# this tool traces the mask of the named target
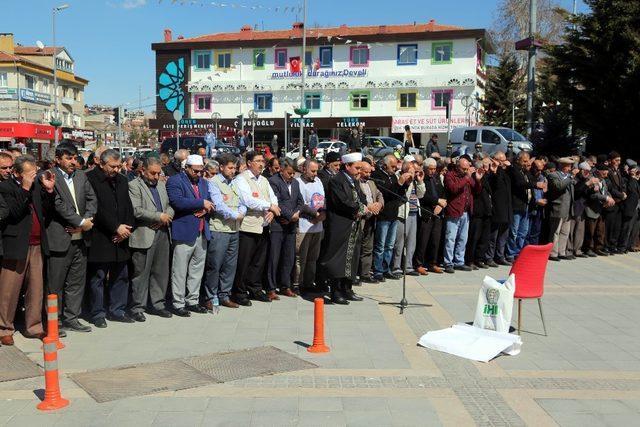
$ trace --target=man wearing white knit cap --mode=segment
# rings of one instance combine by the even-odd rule
[[[207,243],[210,239],[210,231],[208,225],[209,215],[215,207],[210,200],[207,181],[202,176],[204,169],[203,157],[197,155],[188,155],[185,167],[179,174],[170,177],[166,185],[170,203],[175,212],[171,227],[171,232],[173,244],[173,254],[171,280],[174,313],[179,316],[187,317],[193,312],[202,314],[207,313],[207,309],[199,305],[199,291],[204,271],[207,248]]]
[[[351,301],[363,300],[353,292],[352,286],[358,272],[361,243],[361,220],[367,213],[366,198],[358,183],[362,158],[362,153],[351,153],[342,156],[342,169],[329,182],[326,198],[328,215],[325,224],[325,233],[318,265],[323,278],[330,282],[332,302],[336,304],[347,304]]]

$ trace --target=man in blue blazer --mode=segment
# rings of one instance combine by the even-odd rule
[[[170,204],[175,213],[171,226],[171,232],[173,244],[173,255],[171,281],[174,313],[179,316],[186,317],[190,316],[190,312],[207,313],[206,309],[198,304],[200,287],[205,265],[207,247],[207,243],[210,239],[210,231],[208,225],[209,214],[213,211],[214,205],[210,200],[207,182],[202,177],[204,166],[202,157],[198,155],[188,155],[184,170],[178,174],[169,178],[166,186]]]

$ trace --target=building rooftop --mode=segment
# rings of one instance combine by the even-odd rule
[[[14,49],[15,54],[20,55],[51,55],[55,52],[53,47],[45,47],[41,49],[36,46],[28,46],[16,45]],[[56,53],[59,53],[65,49],[62,47],[58,47],[54,49],[56,49]]]

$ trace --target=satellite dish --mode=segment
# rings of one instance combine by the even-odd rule
[[[37,42],[36,40],[36,46],[39,48],[37,49],[43,50],[45,46],[39,39]]]

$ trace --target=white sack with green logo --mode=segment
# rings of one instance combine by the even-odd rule
[[[473,326],[478,328],[491,330],[504,333],[509,333],[512,317],[513,306],[515,287],[515,275],[511,274],[507,280],[501,283],[486,275],[479,292],[474,322]]]

